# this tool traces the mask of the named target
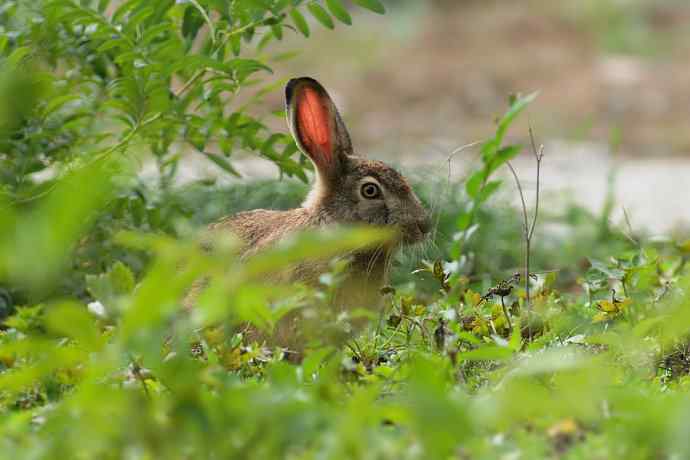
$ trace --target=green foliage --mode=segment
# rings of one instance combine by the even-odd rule
[[[96,157],[123,153],[127,146],[153,153],[164,183],[174,176],[181,152],[206,158],[230,174],[238,175],[231,162],[239,150],[255,153],[275,163],[285,175],[307,180],[294,143],[288,135],[269,131],[261,116],[250,110],[264,95],[282,84],[266,81],[272,72],[267,47],[295,28],[308,37],[310,27],[303,14],[306,10],[327,27],[334,28],[333,16],[349,26],[353,20],[341,0],[326,0],[327,10],[318,1],[288,0],[218,2],[214,0],[171,1],[167,0],[92,1],[42,0],[37,2],[7,1],[0,10],[0,68],[0,95],[7,104],[0,114],[0,128],[3,132],[0,183],[1,191],[12,200],[32,200],[48,183],[36,180],[37,173],[53,176],[66,166]],[[360,2],[362,7],[382,13],[379,2]]]
[[[498,122],[496,131],[494,136],[483,143],[481,149],[482,168],[473,173],[467,180],[465,184],[465,191],[469,199],[468,206],[457,216],[457,226],[459,233],[455,235],[455,239],[459,242],[454,252],[455,257],[459,257],[465,248],[463,246],[469,238],[478,228],[475,222],[475,217],[479,208],[500,188],[501,180],[490,180],[492,175],[503,165],[520,153],[522,147],[515,145],[503,146],[503,141],[509,127],[516,118],[536,96],[535,93],[524,97],[517,97],[511,98],[509,109]]]
[[[136,278],[126,265],[117,261],[97,275],[86,276],[88,300],[50,298],[41,304],[17,308],[0,335],[0,427],[4,452],[13,457],[135,457],[230,456],[249,458],[310,458],[317,455],[332,458],[444,458],[462,455],[485,459],[520,453],[538,458],[606,458],[618,455],[635,458],[667,458],[684,453],[683,429],[688,405],[687,329],[688,245],[668,242],[629,248],[607,261],[592,261],[582,280],[586,295],[556,290],[553,275],[540,277],[534,286],[533,317],[524,308],[520,289],[509,298],[515,325],[510,335],[499,304],[479,301],[482,286],[452,278],[439,262],[429,272],[440,291],[431,297],[420,297],[407,285],[385,291],[383,311],[370,328],[344,345],[320,343],[309,347],[301,364],[287,364],[282,351],[254,342],[231,326],[238,321],[249,321],[259,328],[271,329],[282,315],[316,303],[320,333],[343,318],[329,318],[320,302],[330,285],[315,289],[271,283],[265,276],[291,262],[358,245],[379,235],[362,232],[306,235],[248,264],[236,262],[233,241],[217,241],[217,254],[201,253],[197,241],[152,234],[120,234],[119,244],[150,252],[154,260],[144,275]],[[38,202],[41,214],[6,207],[1,216],[19,215],[31,235],[65,201],[80,204],[74,212],[85,215],[99,204],[75,198],[100,180],[52,190]],[[183,292],[202,273],[212,273],[211,287],[193,315],[181,314],[179,302]],[[37,265],[15,265],[11,279],[29,280],[51,247],[18,248]],[[45,282],[28,284],[29,290],[43,292],[48,282],[58,284],[62,266],[52,263],[43,268]],[[52,227],[59,235],[49,245],[73,245],[80,237],[61,224]],[[524,328],[531,322],[535,336],[530,342]],[[77,170],[75,176],[86,182],[90,175]],[[195,207],[193,194],[184,193],[191,205]],[[201,189],[199,199],[210,196]]]
[[[4,451],[15,457],[122,457],[135,449],[140,457],[237,456],[248,458],[310,458],[316,455],[338,458],[415,458],[414,450],[424,457],[445,458],[460,453],[478,458],[494,458],[517,452],[548,458],[612,457],[618,454],[640,458],[670,457],[684,450],[684,440],[674,436],[685,424],[687,374],[678,365],[690,320],[683,291],[689,282],[683,247],[666,244],[653,251],[643,248],[608,265],[593,263],[590,271],[606,271],[611,278],[597,291],[602,293],[652,263],[651,280],[636,285],[635,308],[598,323],[598,307],[575,294],[558,293],[545,278],[535,284],[534,306],[540,321],[539,335],[530,343],[519,325],[508,335],[495,304],[478,305],[479,294],[468,290],[458,299],[453,285],[427,303],[394,288],[386,291],[381,319],[343,348],[324,345],[309,349],[301,365],[285,363],[282,351],[265,348],[219,326],[197,329],[237,315],[258,325],[280,311],[271,293],[296,301],[311,295],[287,285],[279,288],[265,281],[265,275],[298,258],[314,256],[314,238],[321,238],[319,248],[340,249],[378,237],[367,232],[308,235],[249,264],[232,263],[233,242],[217,242],[218,254],[201,253],[194,242],[160,236],[127,234],[118,238],[126,245],[153,250],[155,261],[134,289],[131,272],[121,263],[88,282],[90,291],[107,307],[108,316],[91,314],[79,301],[52,301],[41,306],[20,308],[0,337],[2,430]],[[215,293],[200,303],[198,314],[178,316],[176,298],[202,272],[218,273]],[[519,291],[515,297],[516,324],[529,322]],[[241,316],[243,301],[252,297],[252,317]],[[658,296],[669,276],[674,280],[662,296]],[[448,280],[441,267],[433,275]]]
[[[344,261],[324,259],[388,239],[388,233],[370,228],[341,228],[298,235],[248,261],[239,260],[234,238],[198,236],[194,228],[235,211],[257,207],[288,208],[304,196],[304,183],[287,181],[217,187],[203,183],[173,187],[176,156],[170,147],[180,142],[191,145],[232,175],[231,155],[206,149],[212,138],[229,129],[230,153],[240,144],[277,162],[287,176],[305,177],[285,136],[270,133],[244,109],[225,110],[225,92],[252,87],[267,63],[242,54],[280,37],[289,20],[307,37],[310,29],[304,11],[325,24],[350,23],[350,10],[341,2],[261,1],[128,1],[109,6],[109,2],[9,3],[0,7],[3,23],[0,128],[3,194],[0,207],[0,273],[0,449],[6,458],[343,458],[411,459],[416,458],[597,458],[670,459],[690,456],[685,435],[690,407],[690,309],[688,304],[690,243],[626,238],[601,217],[571,206],[562,215],[546,212],[543,221],[566,227],[565,235],[544,235],[535,241],[534,265],[561,265],[562,271],[538,275],[532,284],[531,310],[527,310],[523,290],[516,286],[502,299],[485,295],[520,258],[520,224],[514,210],[487,203],[501,185],[492,177],[519,149],[503,145],[507,128],[531,98],[517,98],[482,149],[482,167],[461,185],[418,177],[413,186],[430,205],[440,185],[450,187],[449,199],[437,208],[438,235],[427,252],[399,257],[393,284],[381,290],[381,311],[331,311],[328,301],[343,281]],[[271,346],[262,338],[290,318],[301,318],[305,343],[299,361],[292,350]],[[325,271],[316,287],[280,282],[282,270],[306,260],[324,262]],[[165,180],[153,186],[136,178],[136,146],[143,145],[157,158]],[[192,312],[181,306],[190,287],[203,278],[207,286]],[[358,0],[352,3],[383,13],[380,1]],[[172,81],[193,81],[177,95]],[[49,180],[34,180],[33,173],[52,172]]]

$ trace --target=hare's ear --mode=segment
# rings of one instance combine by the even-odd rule
[[[348,132],[334,104],[326,91],[316,80],[304,77],[290,80],[286,87],[286,100],[288,124],[300,150],[310,157],[322,178],[328,179],[338,175],[341,168],[348,155],[352,154],[352,146]]]

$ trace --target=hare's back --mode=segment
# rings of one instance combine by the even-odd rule
[[[221,231],[230,231],[240,238],[244,244],[243,255],[251,254],[280,240],[292,232],[310,226],[311,220],[310,213],[304,207],[285,211],[281,211],[260,209],[243,212],[225,218],[213,224],[209,228],[212,232]]]

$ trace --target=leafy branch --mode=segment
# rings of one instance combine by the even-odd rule
[[[180,155],[176,147],[189,145],[228,173],[237,174],[230,158],[239,150],[258,154],[277,165],[281,174],[306,180],[304,165],[296,157],[298,153],[291,138],[274,132],[251,110],[277,85],[265,81],[272,72],[269,61],[262,52],[270,43],[282,40],[284,30],[293,30],[308,38],[310,26],[304,16],[309,13],[320,23],[333,28],[336,20],[347,25],[353,24],[351,16],[342,0],[292,0],[223,2],[204,0],[154,2],[146,0],[108,1],[40,0],[40,8],[25,2],[10,2],[7,13],[0,7],[3,32],[0,36],[0,66],[27,77],[21,94],[31,94],[34,102],[23,102],[22,111],[0,142],[4,155],[0,160],[0,169],[8,172],[0,177],[0,192],[14,199],[35,198],[46,186],[36,182],[32,175],[48,168],[60,169],[61,165],[98,159],[118,151],[136,135],[155,157],[161,177],[174,177]],[[106,152],[93,151],[114,131],[123,141]],[[355,4],[372,12],[384,13],[380,0],[356,0]],[[243,90],[251,93],[246,104],[234,104],[234,97]],[[156,131],[141,129],[156,120]]]
[[[516,118],[536,97],[538,93],[533,93],[526,96],[512,98],[510,106],[508,110],[499,121],[494,136],[484,142],[481,148],[482,167],[471,175],[465,183],[465,191],[469,199],[467,207],[459,213],[456,224],[459,232],[455,236],[456,243],[452,255],[459,260],[469,239],[478,227],[475,223],[477,212],[481,207],[499,188],[502,182],[493,178],[495,172],[504,164],[508,162],[520,152],[521,147],[517,145],[503,145],[507,131]]]

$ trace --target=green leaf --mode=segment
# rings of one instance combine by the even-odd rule
[[[298,9],[294,8],[289,13],[295,25],[300,32],[306,37],[310,37],[310,32],[308,24],[306,20],[302,14]]]
[[[279,40],[282,40],[283,36],[283,33],[281,25],[274,25],[270,26],[274,37]],[[262,50],[264,46],[259,45],[258,48]]]
[[[488,345],[477,349],[462,353],[459,356],[460,359],[470,361],[507,360],[513,355],[513,350],[507,347],[495,346]]]
[[[509,348],[515,352],[519,352],[522,346],[522,336],[520,324],[520,319],[517,317],[513,325],[513,329],[511,337],[509,343]]]
[[[456,227],[460,230],[466,230],[470,226],[471,222],[472,215],[471,211],[461,211],[458,215],[456,219]]]
[[[84,306],[73,303],[62,303],[47,308],[45,319],[46,328],[51,332],[62,336],[66,336],[74,339],[82,346],[89,351],[96,351],[102,348],[103,340],[95,325],[94,319],[88,312]]]
[[[506,132],[517,116],[538,96],[538,92],[534,92],[526,96],[516,98],[509,109],[500,121],[495,138],[496,145],[501,145]]]
[[[125,16],[129,14],[136,9],[141,6],[142,3],[141,0],[128,0],[123,3],[121,3],[115,11],[112,16],[112,23],[118,23],[123,22]]]
[[[47,117],[68,103],[80,99],[80,95],[76,94],[64,94],[54,98],[49,101],[45,107],[42,112],[42,116],[45,118]]]
[[[72,171],[56,181],[48,194],[34,205],[29,212],[24,213],[11,223],[15,231],[0,238],[0,251],[4,257],[0,259],[0,276],[5,275],[30,288],[39,289],[48,288],[51,282],[64,275],[63,268],[69,262],[73,244],[77,242],[94,218],[96,213],[107,201],[113,192],[114,185],[111,179],[113,166],[113,159],[99,161],[93,161],[87,166]]]
[[[143,25],[148,18],[154,14],[154,8],[147,6],[132,12],[129,16],[126,21],[126,27],[131,30],[136,30],[143,26]],[[213,33],[213,27],[210,23],[211,31]],[[213,39],[213,34],[211,34],[211,35]]]
[[[566,349],[561,350],[557,349],[551,349],[527,358],[526,360],[520,362],[514,371],[514,376],[534,376],[574,370],[579,369],[586,365],[592,358],[582,353]]]
[[[488,170],[488,174],[491,174],[501,166],[511,160],[519,154],[522,150],[522,146],[518,145],[512,145],[500,149],[499,151],[495,153],[489,161]]]
[[[231,36],[228,44],[230,48],[232,51],[233,55],[238,56],[240,56],[239,55],[241,51],[241,37],[238,35],[235,35]]]
[[[483,184],[486,177],[484,170],[480,170],[473,173],[467,181],[465,185],[466,191],[470,198],[476,199],[481,189]]]
[[[125,39],[113,39],[106,41],[96,49],[98,53],[103,53],[107,51],[115,48],[120,47],[127,48]]]
[[[303,376],[306,382],[311,382],[317,374],[321,364],[327,356],[328,356],[335,351],[332,347],[324,347],[309,353],[302,362]]]
[[[309,3],[307,7],[316,20],[320,22],[323,26],[329,29],[334,29],[335,25],[332,19],[328,13],[320,4],[316,3]]]
[[[220,155],[212,153],[206,152],[200,152],[207,158],[218,166],[225,171],[237,177],[242,177],[241,175],[232,165],[226,158]]]
[[[345,24],[350,25],[352,24],[352,18],[351,16],[340,0],[326,0],[326,4],[331,13],[339,20]]]
[[[27,46],[21,47],[15,49],[8,57],[6,61],[6,65],[10,68],[14,68],[20,64],[22,60],[30,54],[31,50],[32,49]]]
[[[183,17],[181,30],[183,37],[186,37],[190,41],[194,39],[203,25],[204,23],[204,19],[200,12],[196,7],[189,5],[185,10]]]
[[[106,306],[106,308],[112,308],[112,304],[121,297],[130,293],[134,290],[135,282],[134,276],[130,269],[118,260],[107,272],[99,275],[87,275],[85,279],[88,291],[92,296]]]
[[[162,38],[166,33],[174,33],[172,25],[168,21],[160,24],[153,26],[145,30],[142,37],[141,43],[147,45],[154,41],[154,40],[158,38]],[[175,46],[181,46],[176,43]]]
[[[134,276],[132,272],[124,263],[117,261],[110,270],[109,275],[111,284],[114,292],[118,295],[125,295],[130,293],[134,290],[135,284]]]
[[[213,22],[210,18],[205,9],[195,0],[188,0],[198,11],[207,25],[209,30],[209,34],[212,42],[215,43],[216,36],[215,29]]]
[[[298,262],[303,262],[310,259],[321,260],[355,249],[370,248],[387,241],[392,237],[390,229],[365,227],[360,227],[323,230],[311,230],[305,231],[291,238],[284,240],[269,251],[264,251],[247,261],[246,268],[248,276],[261,276]]]
[[[379,14],[385,14],[386,10],[383,4],[380,0],[351,0],[356,4],[362,7]]]
[[[496,180],[494,181],[490,181],[486,183],[484,187],[480,190],[479,194],[476,199],[478,203],[483,203],[487,200],[499,189],[502,184],[502,180]]]

